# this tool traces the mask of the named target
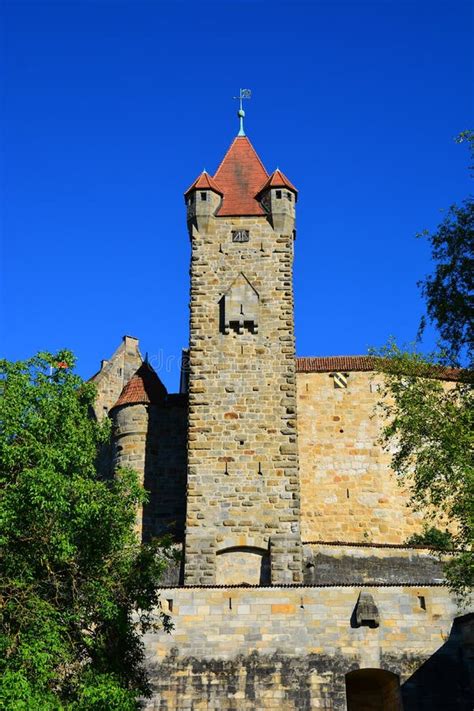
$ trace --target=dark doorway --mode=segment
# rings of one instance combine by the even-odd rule
[[[346,674],[346,685],[347,711],[403,711],[400,693],[399,677],[393,673],[379,669],[359,669]]]

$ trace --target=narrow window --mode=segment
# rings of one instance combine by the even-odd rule
[[[201,201],[206,201],[207,199],[207,192],[201,192],[200,194],[201,198]]]
[[[421,595],[418,596],[419,604],[421,609],[426,611],[426,601],[425,596]]]
[[[280,190],[276,190],[276,197],[277,199],[281,199],[282,197],[282,191]]]
[[[292,196],[290,192],[287,192],[286,195],[287,199],[291,202],[292,200]]]

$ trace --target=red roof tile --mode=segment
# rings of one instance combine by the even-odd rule
[[[156,404],[162,401],[167,394],[166,389],[154,370],[148,363],[144,362],[124,387],[117,401],[113,407],[131,404]]]
[[[296,368],[297,372],[321,372],[344,371],[369,371],[374,370],[374,358],[367,356],[328,356],[324,357],[296,357]]]
[[[218,216],[243,215],[265,215],[266,213],[256,198],[258,191],[268,178],[268,174],[248,138],[244,136],[238,136],[234,140],[215,174],[214,179],[223,191],[223,201],[217,213]]]
[[[188,189],[184,194],[185,196],[193,190],[202,189],[210,189],[221,195],[223,194],[222,191],[211,176],[205,171],[203,171]]]
[[[270,176],[261,189],[260,187],[259,193],[261,193],[265,190],[269,188],[285,187],[293,191],[297,195],[298,191],[285,175],[277,168]]]
[[[376,365],[377,358],[370,356],[327,356],[323,357],[296,357],[296,372],[303,373],[320,372],[369,371],[373,371],[377,370]],[[463,372],[461,369],[442,367],[444,366],[433,366],[431,374],[427,376],[436,379],[451,381],[460,380]]]

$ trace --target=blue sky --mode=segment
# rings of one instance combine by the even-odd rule
[[[182,193],[204,167],[213,173],[238,129],[233,98],[241,87],[251,87],[254,96],[247,105],[246,132],[269,171],[279,166],[299,188],[295,274],[296,337],[298,355],[358,354],[385,343],[391,334],[404,343],[415,337],[423,305],[416,282],[430,270],[429,247],[414,234],[437,225],[445,208],[469,194],[467,151],[453,142],[453,136],[472,125],[472,4],[464,1],[282,2],[268,0],[235,2],[123,1],[105,0],[42,2],[13,1],[2,4],[2,222],[2,357],[25,358],[41,349],[71,348],[77,355],[79,373],[88,378],[127,333],[139,337],[143,352],[148,351],[168,388],[177,387],[179,353],[188,340],[189,246]],[[424,348],[432,348],[436,334],[428,332]]]

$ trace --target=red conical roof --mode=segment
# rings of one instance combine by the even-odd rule
[[[189,193],[194,190],[201,189],[210,189],[221,195],[224,193],[222,191],[211,176],[204,170],[193,183],[186,191],[184,194],[185,196]]]
[[[124,387],[117,401],[113,407],[131,404],[156,404],[161,402],[167,395],[167,390],[153,369],[147,362],[143,363]]]
[[[289,189],[297,195],[298,191],[285,175],[277,168],[270,176],[261,189],[260,187],[259,193],[260,193],[267,189],[271,188],[284,187]]]
[[[268,178],[268,174],[256,152],[249,140],[246,136],[236,136],[215,174],[214,179],[223,191],[223,201],[217,213],[218,216],[265,215],[266,213],[256,198],[258,191]]]

